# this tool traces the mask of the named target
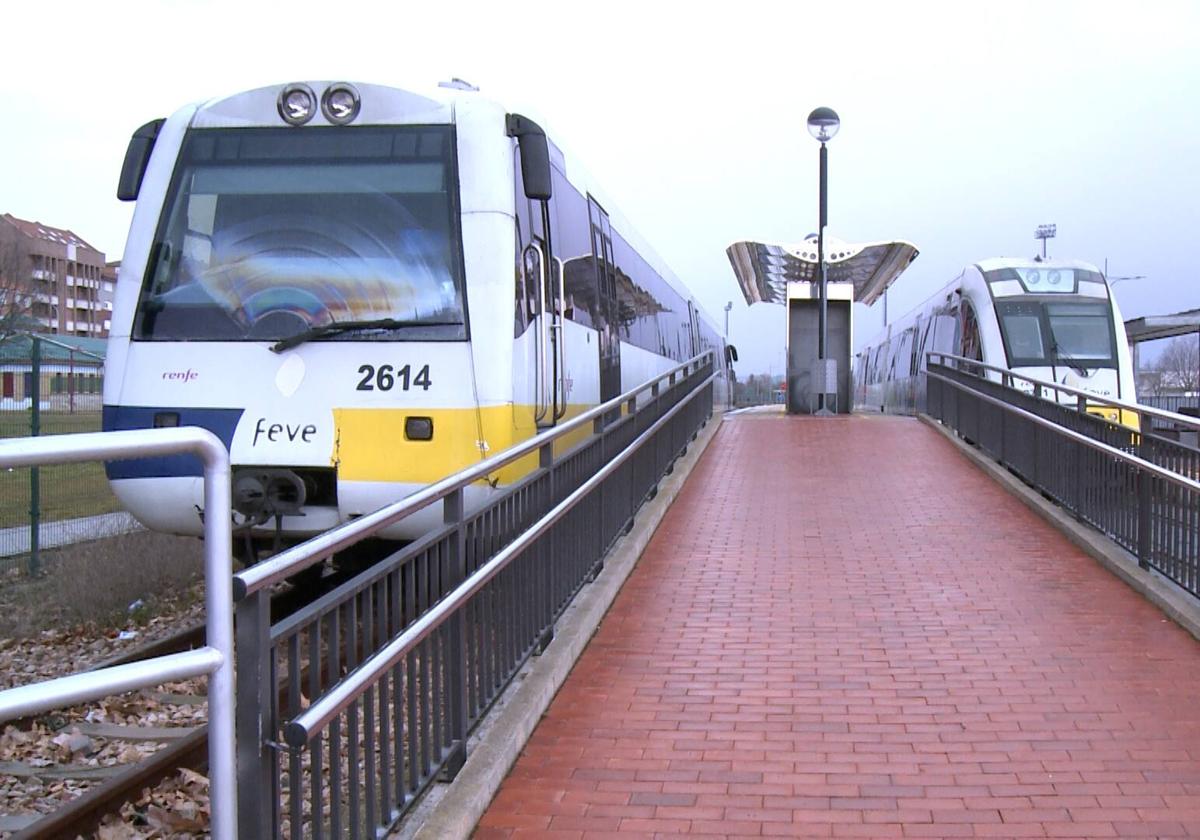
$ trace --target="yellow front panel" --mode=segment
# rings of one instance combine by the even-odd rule
[[[505,405],[480,409],[334,409],[335,435],[334,462],[341,480],[428,484],[475,464],[532,436],[535,432],[532,407]],[[536,469],[539,457],[534,453],[507,466],[491,477],[502,484],[510,484]],[[405,419],[410,416],[429,417],[433,422],[433,439],[428,441],[409,441],[404,436]],[[591,435],[591,425],[586,426],[556,442],[555,453],[559,454]],[[568,419],[585,411],[587,406],[569,406]],[[481,440],[487,445],[481,453]]]

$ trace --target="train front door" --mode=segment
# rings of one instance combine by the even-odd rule
[[[613,258],[612,231],[608,215],[595,199],[589,195],[588,202],[592,248],[593,265],[596,282],[598,305],[597,309],[598,321],[596,325],[599,335],[600,399],[602,403],[621,394],[620,350],[616,274]]]

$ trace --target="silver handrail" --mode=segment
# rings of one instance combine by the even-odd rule
[[[207,645],[203,648],[0,691],[0,721],[39,713],[171,681],[208,675],[211,836],[216,840],[234,840],[236,834],[235,762],[231,532],[231,499],[229,455],[223,443],[209,431],[190,427],[61,435],[0,441],[0,468],[185,454],[198,455],[204,467],[204,548]]]
[[[1016,372],[1000,366],[992,365],[964,357],[937,351],[927,351],[926,356],[930,362],[935,355],[944,360],[966,363],[976,368],[992,371],[1011,378],[1025,381],[1045,389],[1050,389],[1069,394],[1078,398],[1082,397],[1091,402],[1150,416],[1191,428],[1200,430],[1200,419],[1190,417],[1166,410],[1118,399],[1105,397],[1080,389],[1053,382],[1049,382]]]
[[[546,269],[544,252],[537,242],[532,242],[525,248],[527,253],[530,249],[538,255],[538,274],[537,283],[539,310],[538,316],[536,382],[537,400],[534,419],[535,423],[540,423],[551,410],[551,391],[549,383],[549,335],[546,286]]]
[[[478,569],[388,644],[367,658],[356,668],[284,727],[284,736],[289,746],[301,748],[330,721],[428,636],[462,605],[498,574],[536,539],[542,535],[629,458],[664,425],[701,393],[703,387],[714,380],[718,374],[714,372],[577,489]]]
[[[240,572],[233,577],[233,595],[235,600],[241,600],[257,591],[280,582],[338,551],[351,545],[475,482],[485,478],[498,470],[618,408],[658,384],[700,365],[704,359],[714,355],[712,350],[707,350],[631,390],[502,452],[428,486],[398,501],[310,539]]]
[[[1049,429],[1111,457],[1130,464],[1145,472],[1187,490],[1200,493],[1200,482],[1185,477],[1139,457],[1070,429],[1026,410],[999,399],[975,390],[942,374],[929,371],[927,374],[962,391],[969,391],[972,395],[992,404],[1010,411],[1027,420]]]
[[[555,396],[553,414],[554,420],[562,419],[566,414],[568,409],[566,387],[565,323],[566,319],[565,265],[561,258],[552,256],[552,260],[558,264],[559,296],[559,307],[556,313],[556,322],[553,327],[557,331],[556,344],[559,376],[555,383]],[[562,403],[560,409],[557,396],[561,393]]]

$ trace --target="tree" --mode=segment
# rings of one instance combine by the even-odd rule
[[[27,332],[36,327],[36,322],[32,316],[35,293],[33,288],[32,265],[28,249],[19,233],[10,229],[5,225],[0,225],[0,342],[17,333]]]
[[[1200,342],[1197,335],[1183,335],[1170,339],[1157,361],[1156,368],[1161,374],[1161,382],[1164,390],[1178,391],[1190,393],[1195,393],[1200,385]]]

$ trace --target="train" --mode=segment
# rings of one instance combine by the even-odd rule
[[[1119,308],[1103,273],[1087,262],[1058,259],[990,258],[967,266],[954,280],[906,315],[889,325],[855,356],[854,399],[856,410],[895,413],[918,413],[925,410],[927,353],[933,351],[960,356],[1045,381],[1051,381],[1111,400],[1136,401],[1131,355]],[[1099,402],[1087,406],[1088,411],[1114,422],[1137,422],[1112,406]]]
[[[209,429],[226,444],[231,456],[235,527],[244,556],[277,550],[363,515],[596,406],[707,350],[719,360],[717,394],[727,389],[724,338],[696,298],[612,206],[585,170],[534,121],[456,81],[426,92],[358,82],[303,81],[258,88],[187,106],[134,131],[122,166],[117,197],[136,202],[115,293],[104,383],[103,428],[117,430],[193,425]],[[110,463],[107,478],[120,502],[148,529],[199,536],[204,515],[200,464],[183,456]],[[532,456],[500,471],[464,494],[468,512],[537,468]],[[442,520],[436,505],[383,533],[389,539],[413,539]]]

